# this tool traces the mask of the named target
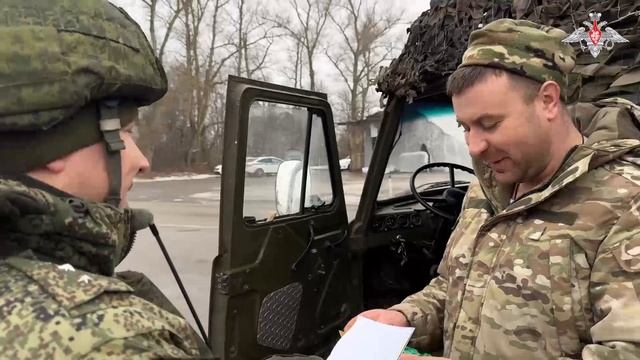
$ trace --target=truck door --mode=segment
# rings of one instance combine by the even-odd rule
[[[348,225],[331,108],[325,94],[290,88],[231,76],[228,81],[221,194],[219,252],[213,263],[209,328],[209,342],[217,359],[260,359],[275,353],[321,353],[332,346],[340,329],[354,312],[360,297],[359,282],[352,276],[361,265],[357,259],[351,257],[348,248]],[[283,159],[275,175],[252,177],[245,173],[246,158],[265,156]]]

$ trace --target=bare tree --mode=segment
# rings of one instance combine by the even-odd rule
[[[257,73],[264,77],[264,71],[269,52],[274,41],[277,36],[274,32],[275,26],[270,25],[259,9],[257,4],[250,2],[250,0],[233,0],[234,11],[230,16],[230,20],[233,24],[234,28],[234,34],[231,40],[235,49],[235,71],[236,75],[254,79]]]
[[[306,61],[309,79],[309,88],[316,91],[316,71],[314,63],[314,59],[321,45],[322,39],[329,16],[332,9],[333,0],[288,0],[287,4],[293,9],[293,13],[289,16],[281,15],[277,15],[270,19],[277,27],[284,30],[287,36],[294,40],[296,48],[304,50],[304,56]],[[296,65],[301,60],[299,56],[296,56]],[[298,82],[302,85],[302,81]]]
[[[224,113],[226,102],[225,89],[221,87],[216,87],[213,99],[212,111],[210,113],[210,129],[211,141],[209,141],[208,162],[212,165],[220,164],[222,162],[223,148],[224,124]]]
[[[303,70],[302,49],[302,44],[296,41],[295,50],[294,72],[294,78],[293,76],[294,83],[294,87],[298,88],[302,87],[302,74]]]
[[[164,57],[167,45],[174,34],[175,26],[182,9],[181,3],[177,0],[141,0],[146,10],[148,18],[148,32],[150,41],[153,49],[156,55],[164,65]],[[160,114],[165,114],[168,110],[164,108],[171,102],[169,101],[160,101],[147,108],[142,111],[138,125],[141,135],[138,143],[141,149],[154,165],[153,157],[157,145],[162,143],[166,125],[161,123],[164,118]]]
[[[152,46],[161,63],[164,59],[164,56],[167,44],[171,36],[177,21],[182,11],[182,2],[179,0],[141,0],[147,8],[149,20],[149,33]],[[157,31],[158,19],[161,27],[164,31],[159,45]]]
[[[282,77],[290,81],[293,87],[300,88],[302,87],[302,79],[304,70],[303,67],[303,50],[300,43],[294,42],[293,46],[290,47],[285,50],[288,56],[288,59],[292,59],[292,60],[284,62],[275,67],[275,71]]]
[[[368,96],[372,87],[372,82],[378,67],[384,62],[390,59],[390,55],[393,48],[387,38],[395,25],[399,24],[401,16],[388,9],[382,11],[378,11],[379,0],[369,0],[369,6],[363,4],[364,0],[343,0],[338,5],[339,11],[335,14],[330,13],[329,15],[341,39],[341,45],[332,51],[327,50],[326,55],[337,71],[347,90],[340,98],[346,111],[346,118],[349,134],[352,163],[352,169],[361,169],[364,164],[364,138],[363,129],[360,123],[368,113]]]
[[[221,41],[224,24],[222,24],[222,13],[229,0],[180,0],[184,10],[181,19],[183,30],[182,40],[185,56],[183,70],[185,74],[182,78],[187,88],[183,93],[187,108],[184,116],[189,128],[189,149],[186,155],[185,160],[187,167],[192,167],[194,160],[194,155],[199,154],[198,162],[206,161],[208,148],[208,132],[212,119],[211,114],[216,103],[213,98],[216,93],[217,87],[225,83],[221,75],[225,65],[236,53],[231,44],[227,42]]]

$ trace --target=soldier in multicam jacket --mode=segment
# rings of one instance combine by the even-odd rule
[[[503,19],[489,24],[472,34],[461,65],[449,79],[448,87],[458,121],[463,127],[478,179],[469,189],[456,227],[450,238],[436,278],[422,290],[387,310],[370,310],[360,315],[390,324],[416,327],[411,344],[424,350],[443,349],[443,355],[452,359],[639,359],[640,352],[640,108],[622,99],[610,99],[591,104],[577,104],[567,108],[562,101],[574,60],[572,49],[560,42],[566,35],[563,31],[528,22]]]
[[[165,73],[139,26],[122,10],[103,0],[3,0],[0,7],[0,137],[0,357],[10,359],[97,359],[188,358],[201,357],[197,337],[186,321],[170,306],[168,311],[137,295],[141,293],[126,282],[151,286],[131,272],[123,278],[114,277],[114,269],[130,250],[137,230],[149,225],[150,217],[143,212],[126,208],[126,195],[136,174],[150,166],[132,139],[138,107],[155,102],[166,92],[167,84]]]

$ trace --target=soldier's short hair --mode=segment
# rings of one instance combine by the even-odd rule
[[[458,95],[470,88],[492,76],[495,77],[507,76],[509,80],[516,88],[521,89],[525,103],[530,104],[535,99],[542,84],[538,82],[522,76],[516,75],[499,68],[483,66],[467,66],[458,68],[455,72],[450,75],[447,82],[447,95],[450,96]]]

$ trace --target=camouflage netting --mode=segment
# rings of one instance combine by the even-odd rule
[[[472,0],[432,0],[430,9],[422,14],[409,28],[409,37],[401,54],[390,66],[381,73],[377,89],[387,95],[405,96],[410,99],[422,96],[445,93],[446,78],[457,68],[467,46],[469,34],[481,25],[500,18],[524,19],[560,28],[569,34],[577,28],[584,26],[583,21],[588,21],[590,12],[602,13],[601,21],[607,21],[610,26],[630,42],[616,45],[608,52],[605,48],[595,60],[589,52],[583,52],[576,43],[577,63],[571,83],[570,100],[590,101],[613,96],[624,97],[636,103],[640,103],[640,0],[570,0]]]

